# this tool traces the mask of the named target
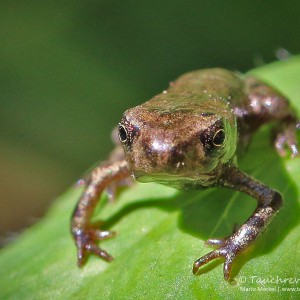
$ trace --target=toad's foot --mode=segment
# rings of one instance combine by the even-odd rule
[[[275,147],[277,151],[280,156],[286,156],[287,152],[286,150],[289,149],[291,154],[292,159],[293,158],[299,156],[299,147],[297,141],[297,133],[296,131],[300,129],[300,122],[291,122],[287,124],[283,124],[285,125],[277,135],[275,141]]]
[[[229,282],[230,278],[231,272],[233,262],[236,257],[242,250],[238,243],[237,243],[230,237],[226,239],[210,239],[206,241],[206,245],[214,246],[215,247],[220,247],[217,249],[212,251],[207,254],[196,260],[193,266],[193,274],[197,274],[201,266],[202,266],[217,258],[221,258],[221,257],[225,258],[225,261],[223,269],[224,275],[224,279]]]
[[[282,205],[282,198],[281,194],[274,190],[255,180],[235,167],[230,167],[225,172],[219,183],[225,187],[244,192],[253,197],[258,201],[258,205],[256,209],[246,222],[229,237],[222,239],[211,239],[207,241],[208,245],[214,246],[218,249],[212,251],[195,261],[193,268],[193,273],[196,274],[202,266],[217,258],[224,258],[225,260],[223,271],[225,280],[229,282],[233,262],[236,257],[250,246],[264,231],[272,219],[277,213]]]
[[[80,268],[84,265],[88,253],[92,253],[102,258],[107,261],[113,260],[113,257],[104,250],[98,247],[96,243],[97,241],[107,239],[115,236],[115,232],[111,231],[103,231],[91,227],[89,228],[72,228],[72,232],[77,248],[77,263]]]

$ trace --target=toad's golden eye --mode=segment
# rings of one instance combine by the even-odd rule
[[[119,124],[118,129],[118,134],[119,138],[122,143],[127,143],[129,139],[129,135],[127,130],[125,126],[121,124]]]
[[[224,143],[226,135],[225,136],[225,131],[223,129],[219,129],[214,135],[213,138],[213,142],[214,146],[218,147],[222,146],[223,142]]]
[[[218,120],[207,128],[204,131],[200,132],[200,140],[204,148],[205,154],[205,155],[214,157],[222,154],[224,149],[225,150],[226,150],[224,146],[225,144],[226,138],[226,134],[225,130],[224,125],[222,122],[222,120]]]

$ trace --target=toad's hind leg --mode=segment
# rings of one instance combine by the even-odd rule
[[[105,251],[97,246],[96,242],[114,236],[114,232],[101,230],[91,223],[91,218],[94,212],[96,206],[104,189],[108,187],[112,183],[124,180],[130,176],[128,166],[125,160],[120,160],[112,163],[110,162],[102,164],[94,169],[91,173],[90,177],[86,180],[86,187],[78,202],[73,214],[71,222],[71,229],[77,248],[77,261],[79,266],[83,265],[86,259],[87,253],[92,253],[108,261],[112,260],[114,258]]]
[[[280,156],[286,156],[287,152],[286,150],[289,149],[292,158],[299,155],[296,130],[300,128],[300,124],[289,103],[288,99],[283,96],[279,91],[253,77],[247,77],[245,80],[245,88],[248,99],[247,110],[237,109],[236,114],[240,124],[241,137],[246,139],[262,125],[273,121],[277,121],[276,135],[275,137],[274,146]]]
[[[278,192],[271,189],[242,172],[234,167],[230,167],[225,173],[219,184],[225,187],[230,188],[247,193],[258,201],[258,205],[255,211],[250,217],[237,231],[227,238],[223,239],[216,239],[208,240],[208,244],[212,245],[217,248],[195,261],[193,268],[193,273],[196,274],[201,267],[211,261],[217,258],[224,258],[225,260],[223,271],[225,280],[230,280],[232,264],[234,260],[239,254],[247,249],[251,243],[255,241],[260,236],[282,205],[282,197]]]

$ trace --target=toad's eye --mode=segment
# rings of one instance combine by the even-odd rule
[[[130,124],[129,122],[125,120],[118,124],[118,133],[119,139],[121,142],[125,147],[125,148],[129,150],[131,147],[133,142],[137,137],[138,136],[140,131],[138,126]]]
[[[129,135],[127,130],[125,126],[121,124],[119,124],[118,129],[118,135],[121,142],[122,143],[127,143],[129,140]]]
[[[217,147],[223,146],[221,145],[224,143],[226,135],[225,136],[225,132],[224,129],[220,129],[218,130],[217,130],[213,137],[213,145]]]
[[[213,156],[217,156],[222,150],[226,140],[226,133],[224,129],[224,125],[223,125],[221,120],[219,120],[200,133],[200,140],[203,146],[206,155]]]

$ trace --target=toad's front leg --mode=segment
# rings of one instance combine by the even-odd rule
[[[108,253],[97,246],[96,242],[113,236],[115,233],[108,231],[102,231],[90,222],[95,208],[100,198],[100,196],[104,189],[108,187],[110,184],[124,180],[130,176],[128,166],[125,160],[119,160],[113,163],[105,163],[95,168],[86,182],[86,187],[81,197],[78,202],[73,214],[71,222],[71,229],[77,248],[77,261],[79,266],[83,265],[85,261],[87,253],[92,253],[108,261],[114,259]]]
[[[207,244],[218,247],[216,250],[214,250],[195,261],[193,268],[193,273],[196,274],[201,266],[206,264],[216,258],[223,257],[225,260],[223,272],[225,280],[230,280],[230,275],[233,262],[237,255],[247,249],[251,243],[257,239],[267,226],[276,213],[278,212],[282,204],[282,197],[278,192],[271,189],[242,172],[234,167],[228,169],[219,183],[222,186],[247,193],[258,201],[258,205],[256,209],[249,219],[233,234],[227,238],[223,239],[216,239],[208,240]]]

